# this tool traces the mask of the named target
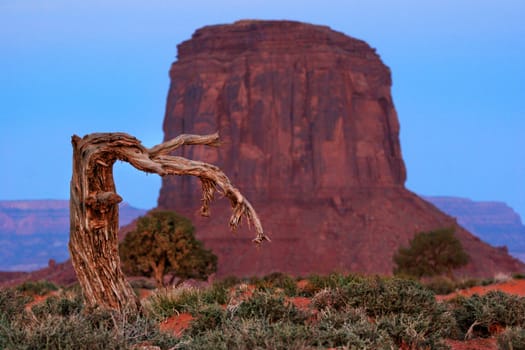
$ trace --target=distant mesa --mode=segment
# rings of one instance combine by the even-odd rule
[[[259,275],[279,271],[300,275],[338,271],[387,274],[392,272],[392,255],[400,245],[405,245],[416,232],[453,226],[473,260],[463,272],[475,276],[490,276],[503,271],[523,271],[524,265],[502,250],[490,246],[460,227],[454,219],[405,188],[406,173],[399,142],[399,123],[391,94],[391,74],[374,49],[364,42],[325,27],[289,21],[249,21],[201,28],[188,40],[178,46],[178,58],[170,68],[171,80],[163,128],[166,140],[182,133],[206,134],[219,131],[222,142],[221,148],[187,147],[176,153],[185,157],[206,161],[219,165],[256,208],[273,242],[257,249],[252,246],[249,232],[234,234],[228,231],[228,202],[217,201],[208,220],[196,214],[200,204],[200,185],[196,179],[188,177],[167,177],[163,180],[158,202],[159,207],[176,210],[190,216],[197,226],[197,233],[219,256],[219,275]]]
[[[56,261],[66,261],[69,257],[67,246],[69,239],[69,200],[17,200],[15,201],[0,201],[0,257],[0,271],[31,271],[48,266],[50,258]],[[127,225],[138,216],[143,215],[146,211],[142,209],[133,208],[128,203],[121,203],[119,217],[121,226]]]
[[[522,222],[520,216],[510,207],[505,203],[493,201],[474,201],[466,198],[462,198],[446,196],[425,196],[424,198],[432,203],[441,210],[453,217],[456,217],[459,224],[486,242],[494,246],[507,248],[510,254],[518,258],[522,261],[525,261],[525,227]]]

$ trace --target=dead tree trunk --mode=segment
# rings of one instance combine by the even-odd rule
[[[218,134],[204,136],[192,135],[181,135],[171,140],[148,149],[143,146],[139,140],[125,133],[94,133],[82,137],[72,136],[73,154],[73,173],[70,188],[70,237],[69,248],[73,265],[80,283],[88,308],[100,307],[121,312],[127,309],[137,310],[140,304],[121,270],[118,249],[118,203],[123,200],[116,192],[113,176],[113,165],[116,160],[126,161],[141,171],[162,175],[191,175],[199,177],[201,181],[203,194],[202,215],[209,215],[208,205],[217,189],[230,199],[233,211],[230,221],[230,227],[234,230],[239,224],[243,215],[254,225],[256,232],[254,242],[258,244],[269,239],[264,234],[259,218],[251,205],[231,183],[224,173],[218,167],[205,163],[168,154],[183,145],[199,145],[218,146]]]

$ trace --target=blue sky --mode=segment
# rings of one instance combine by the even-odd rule
[[[324,25],[366,41],[376,49],[393,73],[393,95],[401,125],[401,145],[408,173],[407,187],[417,193],[428,195],[449,195],[481,200],[505,201],[525,219],[525,23],[525,0],[433,0],[421,1],[409,0],[239,1],[151,1],[1,0],[0,5],[0,126],[3,134],[0,140],[0,199],[68,199],[71,170],[71,135],[107,131],[124,131],[136,136],[148,147],[161,142],[165,102],[169,84],[168,73],[171,62],[175,60],[177,43],[189,39],[196,29],[208,24],[229,23],[239,19],[290,19]],[[142,174],[123,163],[115,168],[117,190],[126,201],[137,207],[150,208],[155,206],[160,186],[159,176]]]

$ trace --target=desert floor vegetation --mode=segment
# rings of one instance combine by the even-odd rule
[[[0,349],[331,349],[449,349],[451,343],[468,339],[493,338],[498,349],[523,349],[525,345],[525,298],[493,290],[483,295],[459,296],[444,300],[437,298],[434,291],[418,281],[394,277],[365,276],[337,274],[296,278],[277,273],[267,276],[247,279],[227,278],[201,288],[186,285],[152,290],[150,294],[142,299],[142,315],[118,314],[106,311],[85,309],[79,287],[62,288],[45,281],[0,290]],[[138,294],[144,286],[152,287],[142,282],[135,285]],[[177,327],[170,327],[169,323],[178,321]]]

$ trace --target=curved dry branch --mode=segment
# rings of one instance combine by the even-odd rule
[[[232,230],[237,229],[244,215],[249,223],[253,224],[256,232],[256,236],[253,241],[258,244],[270,240],[264,233],[259,217],[247,199],[231,183],[228,177],[218,167],[208,163],[188,159],[183,157],[164,155],[168,149],[174,149],[174,144],[180,146],[184,144],[198,144],[216,146],[218,141],[218,133],[206,136],[184,135],[183,141],[174,142],[177,138],[147,149],[136,149],[123,150],[116,155],[119,159],[127,161],[136,168],[142,171],[156,173],[162,176],[171,175],[189,175],[198,177],[201,181],[203,196],[201,211],[202,216],[209,216],[209,205],[217,188],[230,200],[233,212],[229,222]]]
[[[195,135],[182,135],[148,149],[136,138],[124,133],[94,133],[82,137],[72,136],[73,154],[73,173],[71,182],[70,215],[71,226],[69,247],[73,264],[89,308],[99,306],[120,311],[139,308],[139,303],[132,289],[121,271],[118,253],[118,203],[123,200],[116,192],[113,177],[112,167],[116,160],[126,161],[139,170],[162,175],[190,175],[200,177],[203,195],[201,213],[209,216],[209,204],[213,199],[215,191],[219,190],[229,199],[232,206],[232,215],[229,223],[232,230],[236,229],[244,216],[254,227],[256,231],[254,242],[258,244],[270,240],[264,233],[259,217],[247,199],[230,182],[227,176],[217,167],[207,163],[169,155],[174,150],[184,145],[196,145],[219,146],[219,137],[217,133],[203,136]]]
[[[218,147],[220,144],[219,139],[219,135],[216,131],[216,133],[208,135],[204,135],[182,134],[178,136],[173,139],[160,144],[153,147],[148,150],[150,157],[156,157],[156,156],[169,154],[171,152],[184,145],[205,145],[214,147]]]

